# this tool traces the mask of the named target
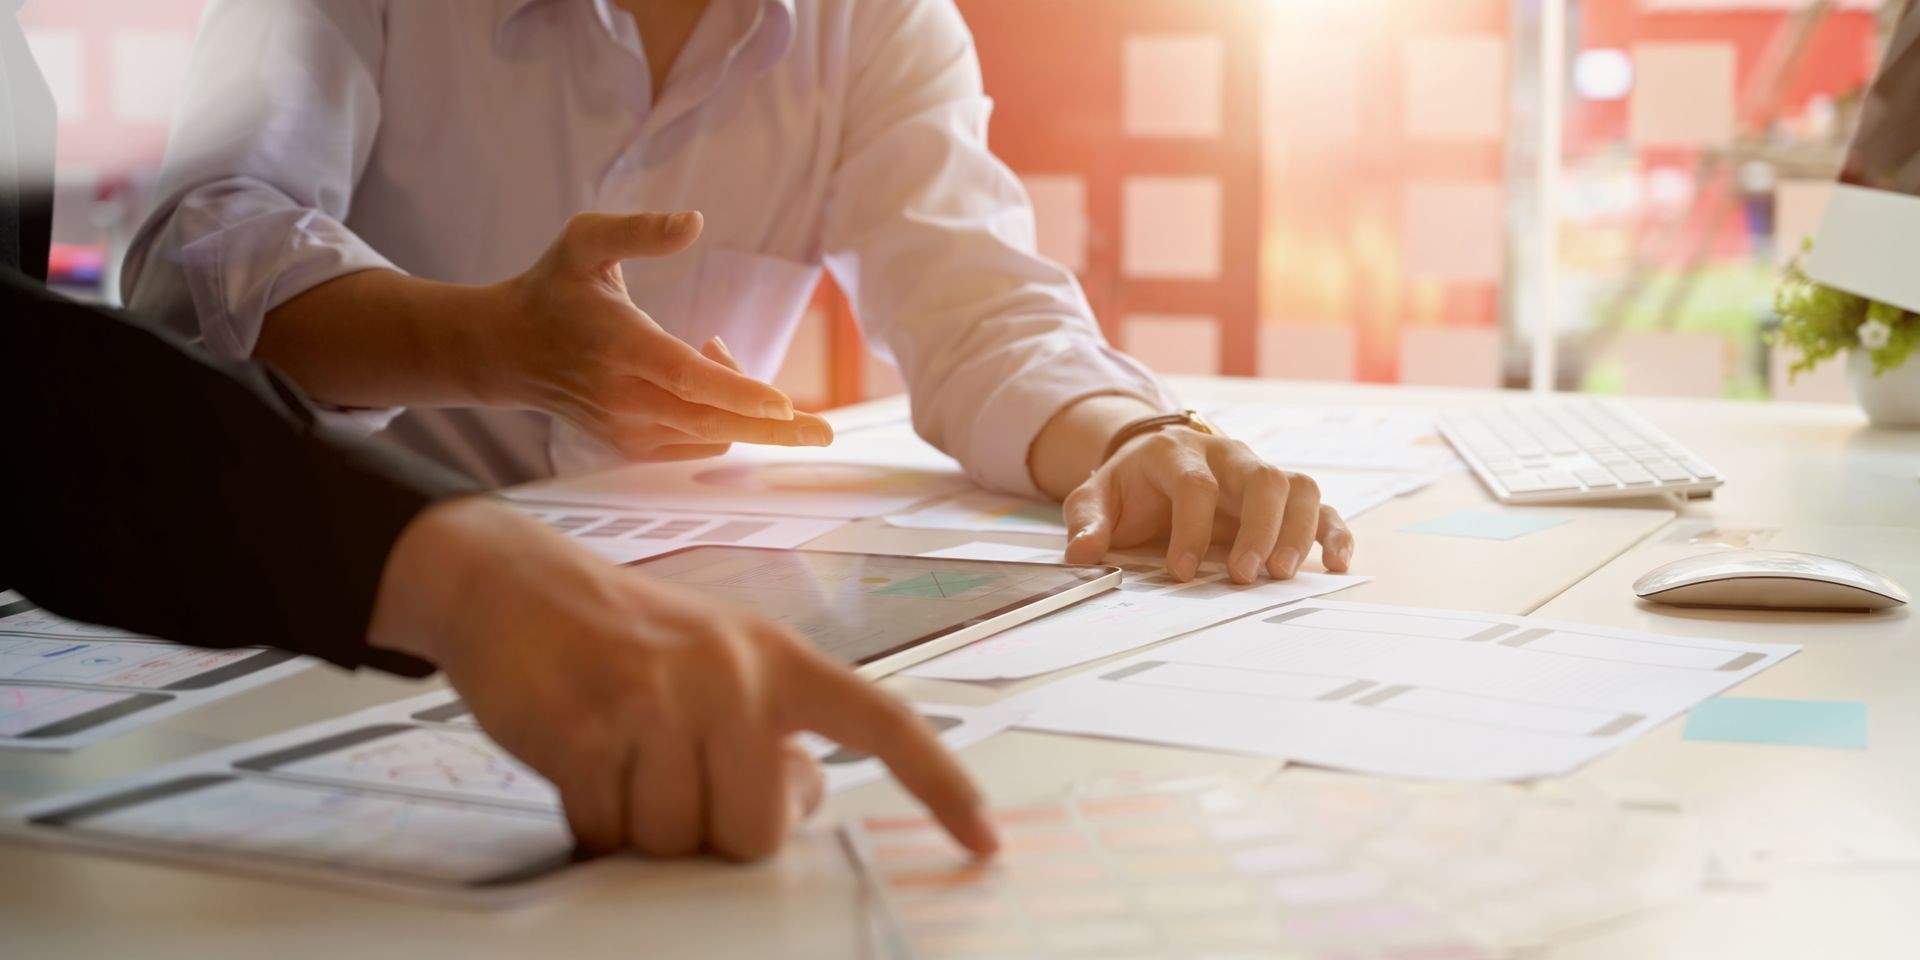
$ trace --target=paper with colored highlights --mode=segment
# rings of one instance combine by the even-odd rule
[[[206,649],[170,643],[108,627],[68,620],[33,606],[23,599],[13,599],[4,606],[11,613],[0,617],[0,750],[67,751],[83,747],[308,668],[316,661],[283,651],[258,648]]]
[[[1400,528],[1402,532],[1501,541],[1516,539],[1570,522],[1570,518],[1548,514],[1496,511],[1476,511],[1468,510],[1453,513]]]
[[[1868,705],[1856,702],[1727,697],[1717,697],[1697,705],[1688,713],[1683,736],[1689,740],[1860,749],[1868,747]]]
[[[971,860],[924,816],[866,818],[846,826],[850,848],[878,898],[901,955],[920,958],[1115,956],[1494,957],[1551,942],[1570,930],[1689,896],[1698,886],[1704,854],[1688,817],[1665,798],[1630,795],[1588,784],[1554,783],[1532,787],[1438,786],[1302,772],[1255,784],[1188,779],[1083,788],[1062,799],[1001,808],[992,814],[1003,836],[1003,851],[991,861]]]
[[[888,525],[903,528],[957,530],[984,533],[1036,534],[1063,537],[1068,533],[1058,504],[1030,500],[979,490],[972,490],[909,513],[892,514],[885,518]]]

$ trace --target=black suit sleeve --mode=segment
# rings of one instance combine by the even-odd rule
[[[472,484],[384,445],[341,437],[323,428],[288,382],[262,364],[215,362],[156,331],[49,294],[11,270],[0,270],[0,495],[7,521],[0,537],[0,581],[60,615],[200,646],[271,645],[324,658],[343,667],[369,666],[416,677],[432,671],[423,661],[369,647],[364,638],[387,553],[405,525],[431,501],[475,489]]]

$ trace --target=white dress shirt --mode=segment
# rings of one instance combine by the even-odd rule
[[[870,340],[897,363],[910,389],[916,430],[990,488],[1033,494],[1026,452],[1045,422],[1074,399],[1123,392],[1171,408],[1172,397],[1148,370],[1106,345],[1072,273],[1036,254],[1033,211],[1017,178],[987,149],[988,111],[971,37],[950,0],[712,0],[656,100],[634,20],[604,0],[214,0],[206,14],[163,173],[162,203],[129,252],[127,298],[228,356],[250,355],[267,312],[320,282],[376,267],[452,283],[494,283],[527,269],[576,211],[703,211],[706,232],[685,254],[624,264],[633,299],[666,329],[695,346],[720,334],[752,376],[775,375],[824,265],[847,292]],[[500,410],[415,410],[391,426],[400,441],[495,484],[616,463],[617,456],[560,419]],[[356,414],[360,422],[381,427],[391,412]]]

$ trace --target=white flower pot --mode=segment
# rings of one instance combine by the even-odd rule
[[[1897,429],[1920,429],[1920,357],[1912,357],[1905,363],[1874,377],[1870,354],[1864,350],[1856,349],[1849,351],[1847,364],[1849,380],[1854,398],[1874,427]]]

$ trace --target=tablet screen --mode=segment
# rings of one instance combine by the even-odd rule
[[[572,860],[573,841],[558,813],[513,810],[362,790],[210,775],[169,781],[32,819],[38,824],[249,858],[264,857],[301,864],[337,868],[406,880],[486,886],[526,879],[556,870]]]
[[[787,626],[837,658],[852,664],[864,664],[1108,576],[1110,568],[700,545],[635,563],[649,577],[690,587],[735,608],[753,611]]]

